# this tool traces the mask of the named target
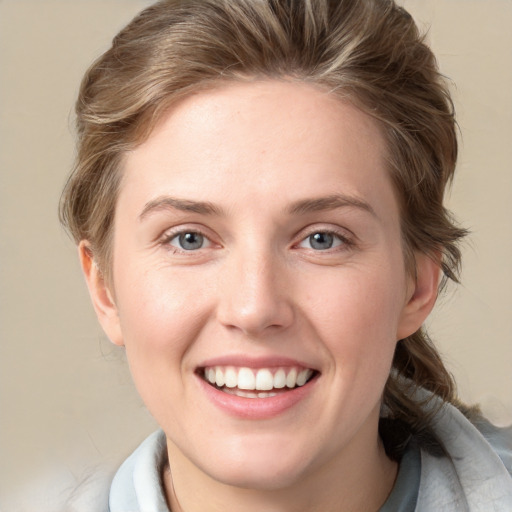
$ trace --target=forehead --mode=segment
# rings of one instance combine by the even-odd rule
[[[169,110],[144,143],[126,156],[120,202],[149,200],[164,194],[204,201],[226,200],[227,194],[244,205],[244,198],[260,196],[275,199],[275,194],[284,201],[300,200],[304,196],[326,195],[332,187],[345,194],[376,195],[391,187],[384,160],[385,144],[376,121],[339,97],[318,86],[302,83],[279,81],[263,81],[246,83],[231,83],[187,97]]]

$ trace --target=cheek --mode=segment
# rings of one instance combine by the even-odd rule
[[[397,339],[398,322],[404,303],[404,280],[400,272],[396,272],[393,266],[386,265],[359,269],[341,269],[329,278],[325,279],[322,289],[328,291],[315,297],[309,296],[311,313],[316,319],[312,320],[333,357],[345,367],[371,371],[381,365],[386,366],[390,363]]]
[[[179,345],[180,338],[185,336],[185,328],[192,329],[196,323],[194,319],[200,316],[200,310],[198,306],[202,299],[200,288],[197,283],[200,279],[196,276],[173,272],[169,269],[161,268],[157,265],[150,263],[143,268],[132,268],[128,265],[125,266],[123,274],[118,276],[119,286],[115,287],[119,297],[118,308],[122,329],[126,337],[125,341],[127,345],[131,343],[141,343],[148,344],[147,348],[162,349]]]
[[[183,366],[186,362],[186,355],[193,340],[203,324],[206,307],[206,297],[188,282],[160,269],[156,269],[142,273],[132,272],[132,279],[124,279],[117,290],[120,300],[118,305],[119,319],[124,338],[127,356],[133,378],[145,402],[147,394],[160,393],[162,389],[168,389],[181,378]]]

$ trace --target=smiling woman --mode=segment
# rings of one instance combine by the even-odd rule
[[[465,234],[443,206],[444,192],[453,175],[457,151],[454,118],[450,98],[430,52],[408,14],[391,1],[372,0],[312,1],[162,1],[144,11],[114,39],[113,46],[87,71],[77,104],[79,144],[76,167],[63,195],[61,217],[79,245],[81,263],[99,321],[112,343],[124,346],[137,390],[162,430],[148,439],[119,469],[110,491],[110,512],[147,511],[261,510],[292,511],[511,510],[512,482],[504,464],[511,463],[505,435],[457,401],[452,380],[422,326],[433,307],[444,278],[457,280],[460,257],[457,243]]]
[[[376,127],[367,116],[312,85],[273,80],[229,84],[191,96],[172,107],[147,140],[126,156],[113,231],[111,294],[105,293],[103,280],[90,263],[90,248],[82,241],[82,258],[100,319],[111,341],[124,345],[140,395],[167,435],[167,448],[176,480],[191,479],[183,459],[193,462],[203,490],[217,480],[231,486],[282,489],[299,480],[303,486],[328,462],[339,476],[351,468],[344,481],[353,487],[352,445],[358,444],[358,456],[380,474],[378,502],[383,501],[392,483],[394,464],[384,456],[383,448],[367,425],[377,426],[382,392],[388,376],[397,336],[404,338],[421,325],[425,302],[434,303],[438,266],[426,258],[420,271],[428,294],[409,303],[415,286],[406,276],[401,248],[398,207],[382,158],[383,145]],[[168,191],[192,203],[210,201],[212,208],[177,208],[181,200],[166,208],[146,209],[153,199]],[[357,199],[342,201],[325,200],[335,191]],[[305,500],[296,490],[285,501]]]

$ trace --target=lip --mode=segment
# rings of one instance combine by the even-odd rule
[[[210,403],[224,412],[233,417],[250,420],[263,420],[277,417],[306,399],[314,389],[320,373],[317,371],[315,376],[304,385],[278,394],[272,397],[260,398],[246,398],[226,393],[206,382],[203,377],[196,373],[196,377],[201,391]],[[199,368],[211,366],[232,366],[254,368],[295,367],[314,368],[305,363],[287,358],[248,358],[243,356],[213,358],[201,364]]]
[[[209,359],[201,363],[198,367],[199,368],[218,366],[224,366],[245,367],[254,369],[259,368],[293,367],[298,367],[309,368],[318,372],[318,369],[310,364],[303,361],[298,360],[285,357],[255,357],[249,358],[243,355],[233,355],[231,356],[225,356]]]

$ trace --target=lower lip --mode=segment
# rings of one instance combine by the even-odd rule
[[[229,414],[236,417],[244,419],[258,420],[269,419],[278,416],[296,405],[307,397],[313,389],[317,380],[317,376],[303,386],[295,388],[292,390],[277,394],[276,396],[264,398],[246,398],[226,393],[211,385],[197,375],[200,386],[207,397],[213,404]]]

